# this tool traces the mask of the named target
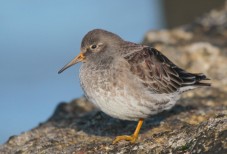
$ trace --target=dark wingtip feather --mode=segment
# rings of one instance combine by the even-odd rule
[[[211,83],[205,83],[199,81],[207,80],[211,80],[205,76],[207,75],[205,75],[201,73],[202,74],[195,74],[196,80],[195,85],[200,86],[211,86]]]
[[[206,83],[200,82],[206,80],[211,80],[205,76],[207,75],[205,75],[201,73],[193,74],[195,73],[189,73],[182,71],[180,75],[181,75],[181,77],[183,80],[183,86],[193,86],[191,85],[198,86],[211,86],[211,84],[210,83]]]
[[[196,82],[195,85],[198,86],[211,86],[211,83],[206,83],[200,82]]]
[[[197,81],[208,79],[204,74],[200,73],[196,74],[193,74],[196,78]]]

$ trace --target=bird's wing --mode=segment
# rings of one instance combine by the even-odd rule
[[[124,57],[127,60],[131,67],[130,69],[133,74],[140,79],[144,86],[152,91],[154,91],[157,93],[172,93],[178,90],[182,87],[188,86],[192,86],[203,85],[203,83],[198,82],[201,80],[207,79],[205,75],[201,74],[195,74],[189,73],[178,67],[165,56],[155,48],[145,46],[139,50],[141,51],[131,52]]]

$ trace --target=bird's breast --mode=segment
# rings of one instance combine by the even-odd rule
[[[99,108],[106,113],[113,117],[128,120],[134,120],[140,118],[145,118],[150,115],[155,114],[167,108],[169,108],[174,105],[176,100],[172,101],[172,96],[153,94],[149,90],[145,89],[142,83],[136,78],[130,72],[129,68],[126,63],[120,63],[120,62],[111,66],[100,69],[101,67],[96,65],[92,65],[82,64],[80,71],[80,81],[86,97]]]
[[[128,67],[122,66],[127,64],[119,62],[117,63],[110,63],[104,66],[87,64],[85,63],[81,66],[80,73],[80,82],[86,96],[89,99],[95,104],[97,105],[98,104],[107,103],[111,100],[116,100],[120,98],[118,97],[126,97],[126,95],[128,95],[129,90],[132,85],[135,85],[131,82],[132,80],[130,79],[131,75],[129,73]]]
[[[112,84],[114,84],[115,77],[114,76],[112,69],[110,68],[111,66],[92,65],[89,65],[85,63],[85,64],[82,65],[80,69],[80,74],[79,74],[81,86],[83,88],[84,92],[88,99],[92,99],[93,101],[97,96],[97,95],[101,96],[105,96],[109,94],[111,90]]]

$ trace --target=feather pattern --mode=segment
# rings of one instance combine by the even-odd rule
[[[143,46],[140,51],[133,51],[123,57],[127,60],[131,67],[130,69],[132,73],[133,74],[137,76],[142,82],[144,86],[150,90],[160,94],[165,93],[172,93],[177,91],[181,88],[183,89],[187,89],[187,85],[191,89],[195,87],[202,86],[210,86],[210,84],[208,83],[201,83],[200,81],[204,80],[208,80],[208,78],[203,74],[195,74],[187,72],[174,64],[174,63],[169,60],[169,59],[156,49],[151,47],[145,46]]]

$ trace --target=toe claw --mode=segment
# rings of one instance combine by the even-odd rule
[[[117,144],[116,143],[122,140],[129,141],[132,143],[136,143],[135,142],[137,138],[138,137],[132,136],[122,135],[124,136],[118,136],[114,139],[113,144]]]
[[[122,140],[130,141],[131,143],[135,143],[138,137],[139,132],[144,120],[142,119],[140,119],[138,123],[135,131],[132,136],[122,135],[124,136],[118,136],[114,139],[113,144],[117,144],[116,143]]]

